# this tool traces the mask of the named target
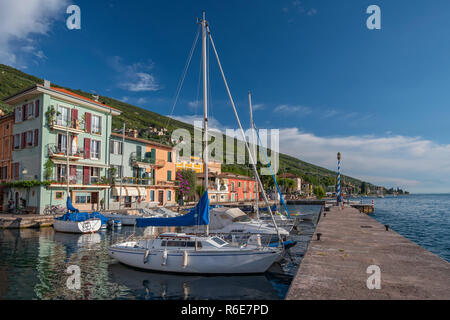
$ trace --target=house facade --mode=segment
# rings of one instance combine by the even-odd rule
[[[101,204],[106,202],[107,196],[110,186],[104,179],[107,175],[109,156],[109,137],[111,132],[112,116],[119,115],[120,111],[102,103],[73,93],[64,89],[52,87],[47,80],[43,86],[38,84],[3,100],[14,107],[12,170],[12,181],[33,181],[37,182],[35,186],[24,189],[10,189],[11,195],[16,207],[29,208],[37,213],[42,213],[48,205],[58,205],[65,206],[67,195],[71,196],[74,206],[81,210],[101,210]],[[50,186],[38,185],[43,181],[50,181]]]
[[[12,158],[13,136],[14,115],[12,113],[5,115],[0,111],[0,176],[0,183],[9,182],[12,178]],[[0,211],[6,211],[7,204],[8,198],[7,190],[0,185]]]
[[[219,174],[209,173],[208,191],[210,200],[212,203],[221,202],[239,202],[252,201],[256,199],[256,182],[250,177],[228,173],[223,173]],[[203,185],[204,178],[204,174],[197,174],[197,181],[198,185]]]
[[[150,205],[175,205],[175,193],[177,188],[175,182],[175,160],[174,150],[168,146],[132,136],[123,136],[122,134],[112,133],[110,142],[111,146],[110,151],[110,164],[111,168],[115,168],[115,182],[113,187],[110,192],[108,209],[112,210],[121,208],[141,208]],[[121,173],[123,178],[122,183],[120,188],[120,181]]]

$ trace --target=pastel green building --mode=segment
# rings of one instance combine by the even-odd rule
[[[52,87],[47,80],[42,86],[38,84],[2,100],[14,107],[14,120],[13,133],[14,137],[12,163],[13,169],[13,181],[34,181],[34,186],[26,188],[19,186],[11,187],[5,201],[12,200],[16,207],[31,208],[37,213],[43,213],[46,207],[50,205],[60,205],[65,207],[68,189],[74,205],[81,210],[99,210],[103,204],[109,201],[111,187],[108,180],[109,173],[110,141],[112,121],[112,116],[119,115],[120,111],[95,100],[86,98],[63,89]],[[48,181],[49,185],[38,185],[44,181]]]

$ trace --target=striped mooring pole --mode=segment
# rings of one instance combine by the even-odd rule
[[[342,203],[341,187],[340,182],[340,164],[341,156],[340,152],[337,153],[338,167],[338,176],[337,193],[337,204],[341,209]]]

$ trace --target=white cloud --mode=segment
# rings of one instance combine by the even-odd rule
[[[51,29],[52,23],[56,20],[63,20],[65,17],[65,9],[68,3],[67,0],[29,0],[25,1],[9,0],[0,0],[0,62],[14,66],[25,67],[27,56],[31,55],[39,59],[45,59],[45,53],[36,46],[38,41],[35,37],[41,35],[48,35]]]
[[[254,111],[258,111],[256,110],[264,109],[264,104],[256,104],[252,105],[253,112]]]
[[[143,97],[139,98],[138,97],[137,103],[139,104],[143,104],[147,102],[147,99]]]
[[[154,68],[154,63],[150,61],[146,63],[136,63],[129,65],[124,64],[121,57],[116,56],[110,59],[109,64],[120,74],[118,86],[123,89],[134,92],[157,91],[161,89],[161,87],[156,78],[150,71]]]
[[[342,169],[344,174],[365,179],[371,182],[385,186],[402,187],[414,192],[450,192],[450,145],[439,144],[420,137],[394,136],[358,136],[336,137],[320,137],[310,133],[302,132],[295,128],[280,129],[280,151],[311,163],[331,169],[336,171],[336,152],[342,152]]]
[[[312,111],[310,107],[303,106],[297,105],[292,105],[285,104],[281,105],[278,105],[274,110],[274,112],[283,112],[287,114],[290,113],[295,113],[310,114]]]
[[[189,124],[194,125],[194,122],[198,122],[202,123],[203,121],[203,116],[193,115],[172,116],[167,115],[167,117],[170,117],[176,120],[184,122]],[[225,132],[225,128],[218,120],[213,117],[209,117],[208,120],[208,127],[211,129],[216,129]]]

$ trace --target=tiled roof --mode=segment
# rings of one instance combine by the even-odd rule
[[[51,87],[51,89],[57,91],[67,94],[71,95],[77,98],[91,102],[103,107],[107,107],[115,110],[120,111],[119,109],[109,106],[98,101],[93,100],[77,94],[65,89],[61,88]]]

